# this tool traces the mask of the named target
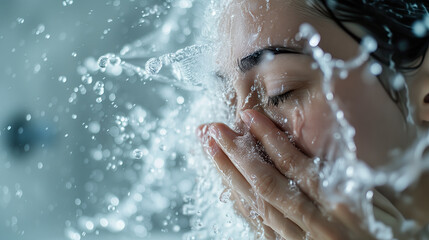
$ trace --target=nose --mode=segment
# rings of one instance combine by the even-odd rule
[[[244,83],[238,84],[235,86],[237,94],[236,103],[237,108],[235,114],[235,125],[239,132],[243,133],[245,129],[245,125],[241,119],[240,114],[243,111],[247,109],[253,109],[261,112],[264,110],[261,106],[261,99],[260,95],[261,95],[258,91],[259,88],[255,82],[252,82],[252,84],[248,84]]]

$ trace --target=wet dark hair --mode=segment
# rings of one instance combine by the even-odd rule
[[[428,13],[429,4],[429,0],[314,0],[319,11],[329,18],[333,20],[356,41],[360,42],[361,38],[347,28],[344,23],[352,23],[362,27],[367,34],[372,36],[378,42],[378,50],[372,55],[375,59],[387,66],[391,66],[391,61],[395,64],[394,68],[398,70],[410,70],[417,69],[422,63],[429,44],[429,34],[424,34],[424,36],[418,36],[414,33],[413,26],[418,21],[424,21],[425,17]]]
[[[423,36],[416,35],[413,26],[419,21],[427,21],[428,17],[429,0],[312,0],[317,11],[336,22],[340,27],[360,44],[362,36],[358,36],[345,25],[349,23],[355,24],[376,40],[378,44],[378,48],[375,52],[371,54],[373,58],[382,64],[386,67],[391,69],[393,73],[397,72],[406,73],[417,69],[423,64],[429,43],[429,33],[428,28]],[[407,93],[406,89],[394,90],[389,76],[378,76],[379,80],[393,101],[397,103],[406,118],[408,112],[407,105]]]

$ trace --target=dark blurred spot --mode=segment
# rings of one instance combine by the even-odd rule
[[[5,133],[4,135],[6,144],[8,149],[12,154],[20,156],[24,156],[28,155],[38,148],[44,147],[48,145],[53,142],[54,138],[54,130],[47,125],[49,124],[43,124],[39,121],[30,118],[28,114],[17,114],[13,116],[5,128]]]

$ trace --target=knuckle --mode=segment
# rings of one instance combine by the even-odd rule
[[[275,176],[267,174],[264,174],[256,180],[255,184],[256,192],[259,194],[268,198],[272,197],[275,193],[275,191],[277,183]]]
[[[285,152],[280,155],[282,156],[281,161],[277,162],[278,166],[277,166],[283,174],[288,175],[292,172],[296,163],[296,157],[295,155],[288,152]]]
[[[296,204],[296,209],[299,214],[302,214],[303,219],[305,224],[307,225],[311,225],[312,221],[313,223],[314,218],[313,214],[310,212],[309,211],[309,207],[307,201],[295,200]]]
[[[261,138],[261,141],[267,144],[271,144],[273,141],[282,140],[280,139],[279,139],[281,135],[280,136],[280,131],[277,129],[270,129],[265,131]]]
[[[290,225],[293,224],[289,219],[284,219],[286,220],[282,221],[281,225],[280,234],[281,236],[285,236],[289,235]]]

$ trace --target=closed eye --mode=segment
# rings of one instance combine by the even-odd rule
[[[276,107],[281,103],[285,102],[285,101],[289,100],[294,90],[290,90],[282,94],[274,96],[269,97],[268,100],[268,105],[272,105]]]

